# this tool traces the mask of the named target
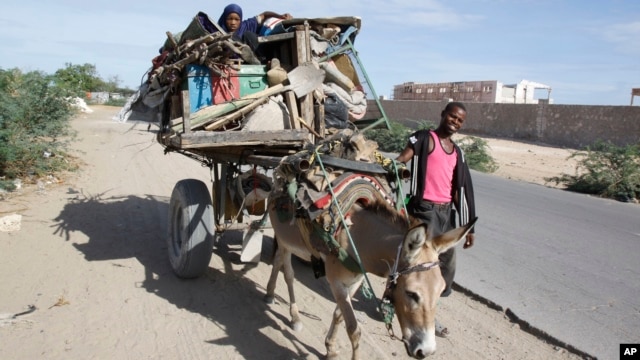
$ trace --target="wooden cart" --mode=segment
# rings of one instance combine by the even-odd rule
[[[266,204],[262,200],[257,211],[255,202],[250,208],[238,203],[237,198],[230,190],[244,172],[248,171],[264,175],[279,165],[285,157],[298,153],[305,147],[320,143],[326,133],[323,96],[321,91],[311,91],[305,94],[297,94],[289,84],[221,104],[212,105],[191,113],[192,106],[188,87],[169,94],[162,106],[162,129],[157,138],[167,152],[178,152],[207,166],[211,170],[213,186],[210,193],[207,185],[200,180],[190,179],[179,181],[175,186],[171,195],[168,245],[169,257],[174,273],[183,278],[198,277],[206,271],[211,258],[213,247],[218,237],[225,231],[231,229],[244,229],[242,261],[255,261],[262,239],[257,230],[267,225]],[[356,124],[357,128],[364,130],[376,127],[390,127],[375,92],[353,46],[353,41],[360,28],[360,20],[357,16],[320,19],[292,19],[283,24],[293,31],[259,37],[259,43],[270,47],[283,66],[291,70],[312,63],[321,63],[340,55],[347,55],[353,62],[362,81],[363,88],[367,89],[371,109]],[[224,127],[213,130],[206,130],[211,124],[228,122],[241,123],[242,117],[251,111],[251,104],[265,98],[260,95],[275,92],[282,95],[290,118],[283,130],[245,131],[230,130]],[[334,23],[350,31],[333,50],[321,58],[313,56],[311,46],[312,28]],[[238,103],[244,101],[238,108],[219,116],[210,116],[203,122],[203,113],[219,114],[214,108]],[[262,216],[259,220],[251,222],[249,226],[241,221],[243,215]],[[252,249],[246,257],[245,252],[248,247]],[[194,125],[194,119],[199,120],[198,124]]]

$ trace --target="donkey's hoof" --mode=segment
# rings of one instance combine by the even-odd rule
[[[330,360],[335,360],[339,359],[338,353],[333,352],[333,353],[327,355],[325,359]]]
[[[293,330],[297,332],[302,330],[303,329],[303,325],[302,322],[298,321],[294,322],[293,322],[291,326]]]
[[[274,302],[274,296],[265,295],[264,298],[264,302],[268,304],[273,304]]]

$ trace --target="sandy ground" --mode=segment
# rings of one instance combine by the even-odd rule
[[[544,178],[559,176],[563,174],[575,174],[577,160],[569,157],[575,150],[548,146],[541,144],[526,143],[503,139],[487,138],[485,136],[484,140],[488,142],[490,152],[492,156],[500,166],[493,174],[501,177],[518,181],[523,181],[547,186],[560,188],[563,185],[557,185],[553,182],[547,182]]]
[[[304,330],[295,333],[289,326],[286,290],[281,276],[276,292],[279,297],[274,305],[266,305],[262,299],[270,270],[272,241],[267,230],[260,264],[240,263],[241,232],[228,230],[216,248],[208,271],[198,279],[186,281],[174,277],[167,259],[166,232],[169,198],[174,184],[182,178],[197,178],[209,183],[208,169],[179,154],[164,154],[145,123],[116,123],[110,119],[120,109],[96,106],[93,113],[79,115],[72,124],[80,133],[73,153],[86,163],[80,172],[36,186],[30,185],[0,201],[0,219],[19,218],[12,231],[0,231],[0,359],[312,359],[323,358],[324,340],[334,305],[326,281],[315,279],[307,266],[296,262],[298,303],[303,314]],[[446,339],[438,339],[437,359],[576,359],[580,357],[523,331],[502,312],[491,308],[458,291],[439,306],[438,318],[450,328],[452,335]],[[518,180],[544,184],[544,177],[574,171],[567,159],[569,150],[487,138],[494,157],[501,166],[496,175]],[[402,343],[389,337],[375,310],[375,302],[358,295],[354,303],[363,332],[361,347],[363,359],[407,359]],[[343,328],[340,334],[341,358],[350,358],[349,343]],[[374,292],[379,296],[385,279],[373,277]],[[13,316],[28,309],[32,304],[35,311],[23,315]]]

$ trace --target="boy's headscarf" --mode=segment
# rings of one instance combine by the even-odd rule
[[[240,6],[236,4],[229,4],[224,8],[223,12],[218,21],[218,23],[226,32],[230,32],[229,31],[226,26],[226,19],[231,13],[235,13],[239,15],[241,22],[243,18],[242,10]]]

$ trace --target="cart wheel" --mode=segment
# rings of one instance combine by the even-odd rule
[[[213,207],[210,201],[211,198],[207,187],[203,182],[193,179],[185,179],[176,183],[172,193],[170,203],[168,247],[169,259],[174,273],[181,278],[193,278],[201,276],[207,269],[212,256],[214,239],[213,216]]]

